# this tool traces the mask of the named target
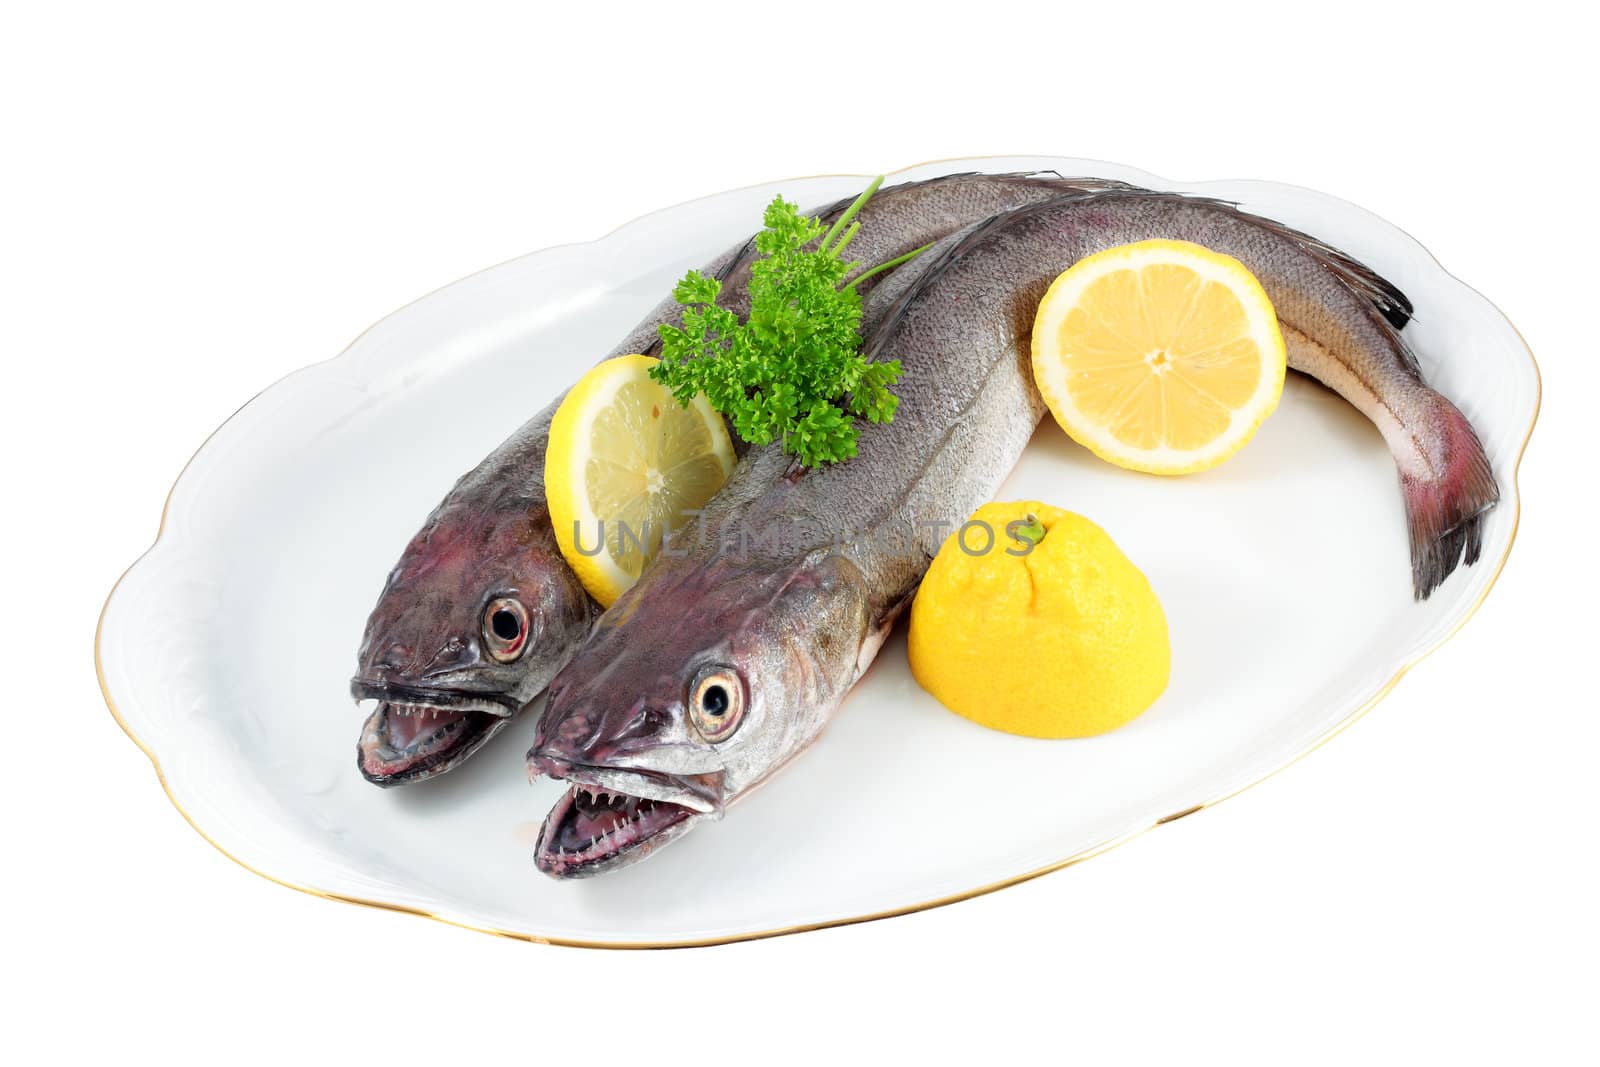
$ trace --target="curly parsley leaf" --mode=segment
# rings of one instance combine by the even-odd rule
[[[745,440],[761,446],[776,441],[808,467],[852,458],[857,452],[857,418],[880,424],[892,421],[898,400],[890,390],[902,372],[898,361],[867,363],[860,354],[861,301],[855,285],[865,277],[913,258],[922,248],[844,282],[861,265],[841,255],[860,228],[853,218],[882,182],[881,176],[828,228],[779,196],[764,210],[764,229],[754,239],[759,257],[751,267],[749,314],[743,319],[716,304],[722,283],[690,270],[672,291],[683,310],[679,325],[661,324],[662,358],[650,374],[685,405],[701,392]]]

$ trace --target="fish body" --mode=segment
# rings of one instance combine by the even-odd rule
[[[513,715],[541,692],[585,636],[598,611],[561,555],[545,502],[544,464],[557,397],[455,485],[404,549],[367,621],[351,691],[355,697],[379,702],[365,721],[358,747],[358,767],[368,780],[383,786],[419,781],[456,767],[507,724]],[[1033,175],[962,174],[882,188],[862,208],[850,254],[865,270],[894,259],[962,227],[1016,207],[1049,199],[1067,189],[1119,187],[1118,183]],[[703,272],[724,282],[720,303],[741,314],[748,310],[750,268],[756,257],[752,238],[717,257]],[[678,320],[681,309],[670,297],[628,334],[611,355],[655,352],[659,348],[658,325]],[[818,212],[826,224],[837,218],[852,201],[843,200]],[[862,282],[864,296],[886,275]]]
[[[529,760],[530,771],[572,783],[546,818],[534,856],[539,869],[559,879],[592,875],[632,863],[722,812],[811,745],[873,658],[945,537],[991,496],[1021,454],[1045,408],[1032,383],[1028,344],[1035,309],[1052,280],[1082,258],[1116,245],[1153,238],[1193,241],[1240,259],[1262,281],[1295,345],[1297,366],[1338,389],[1383,427],[1403,473],[1448,496],[1457,554],[1476,540],[1475,522],[1494,494],[1476,479],[1483,454],[1457,411],[1424,384],[1395,327],[1410,307],[1361,267],[1311,238],[1215,201],[1133,189],[1073,194],[1019,209],[952,235],[886,280],[865,303],[866,358],[902,362],[895,420],[861,428],[857,458],[834,466],[802,471],[776,445],[748,452],[720,493],[601,618],[571,663],[555,677]],[[1422,576],[1435,584],[1454,564],[1437,540],[1422,552]],[[1438,487],[1476,485],[1474,496]]]

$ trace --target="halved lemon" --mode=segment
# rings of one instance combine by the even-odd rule
[[[627,355],[605,361],[585,375],[567,395],[552,420],[545,467],[545,487],[550,514],[562,553],[591,595],[606,607],[635,582],[646,564],[658,552],[664,535],[683,525],[686,511],[699,508],[713,496],[734,468],[735,455],[722,419],[702,394],[683,408],[670,391],[647,376],[659,360],[641,355]]]
[[[1245,444],[1279,402],[1286,369],[1286,349],[1272,304],[1256,277],[1236,259],[1188,242],[1153,240],[1106,249],[1079,262],[1056,278],[1039,306],[1031,339],[1034,378],[1055,418],[1072,438],[1109,462],[1130,469],[1170,476],[1216,467]]]

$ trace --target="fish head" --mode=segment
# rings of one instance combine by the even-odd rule
[[[635,862],[704,821],[719,819],[729,804],[753,789],[813,741],[857,676],[869,617],[865,585],[855,565],[832,555],[772,569],[730,559],[684,566],[663,558],[601,617],[589,639],[551,685],[547,706],[528,756],[530,776],[545,775],[571,783],[545,820],[534,855],[537,867],[555,878],[585,877]]]
[[[471,754],[546,686],[583,638],[597,610],[562,557],[544,510],[513,499],[497,506],[469,499],[443,505],[405,548],[368,620],[351,689],[355,699],[379,701],[365,722],[358,748],[358,766],[368,781],[388,786],[420,780],[446,771]]]

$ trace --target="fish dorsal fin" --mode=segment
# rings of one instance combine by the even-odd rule
[[[1368,299],[1396,331],[1403,329],[1413,316],[1414,306],[1404,292],[1370,267],[1342,251],[1317,238],[1272,219],[1245,212],[1258,224],[1304,247],[1355,291]]]

